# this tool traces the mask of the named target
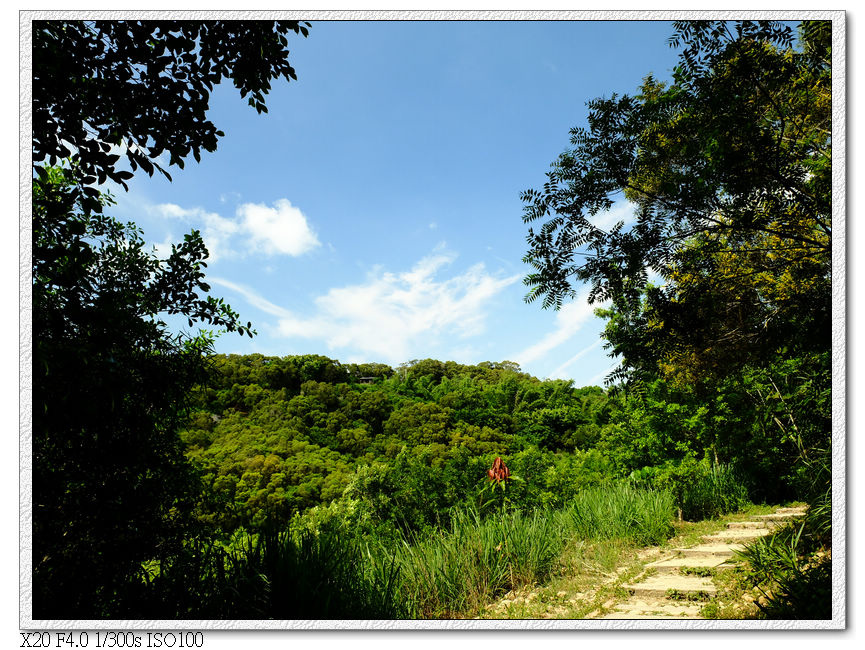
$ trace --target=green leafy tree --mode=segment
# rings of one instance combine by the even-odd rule
[[[167,259],[159,259],[147,250],[139,230],[103,215],[87,215],[79,205],[48,220],[45,202],[66,199],[65,184],[72,181],[70,169],[51,168],[44,173],[47,184],[35,185],[33,284],[33,536],[34,616],[40,617],[105,615],[116,590],[136,574],[144,560],[171,552],[179,542],[183,521],[196,493],[196,484],[186,465],[176,430],[181,425],[190,389],[205,379],[212,336],[205,332],[195,336],[171,333],[163,319],[165,314],[175,314],[228,331],[246,331],[234,312],[220,300],[202,296],[208,289],[202,272],[206,250],[198,233],[188,234]],[[40,195],[56,186],[58,192]]]
[[[33,164],[57,162],[72,157],[84,185],[103,184],[107,178],[123,185],[133,174],[121,167],[114,147],[120,147],[133,172],[140,168],[151,175],[156,171],[169,175],[155,160],[163,151],[170,155],[169,165],[183,167],[185,158],[191,154],[198,162],[202,151],[214,152],[223,133],[206,117],[211,91],[224,79],[228,79],[259,113],[268,111],[264,100],[273,79],[297,79],[288,57],[288,34],[308,34],[308,24],[295,21],[34,21],[33,30]]]
[[[207,253],[199,233],[191,232],[164,260],[147,251],[140,230],[103,214],[111,200],[99,186],[109,179],[124,186],[136,170],[167,173],[154,160],[167,152],[170,164],[182,167],[187,156],[215,150],[220,133],[206,117],[210,90],[223,79],[230,79],[258,112],[266,111],[264,99],[273,78],[295,78],[288,60],[287,33],[307,33],[306,25],[295,22],[38,21],[33,24],[32,146],[33,178],[33,618],[98,618],[117,611],[129,585],[140,583],[143,562],[175,553],[185,533],[198,484],[183,456],[178,434],[193,387],[203,381],[214,334],[176,334],[166,325],[166,316],[184,317],[188,324],[251,335],[253,331],[222,300],[210,296],[204,277]]]
[[[408,404],[393,412],[384,424],[385,434],[394,435],[414,445],[448,442],[450,436],[449,429],[453,422],[453,411],[449,408],[440,406],[433,402],[415,402]]]
[[[654,371],[661,361],[683,366],[701,358],[723,371],[737,359],[778,348],[799,327],[797,336],[825,348],[829,345],[831,218],[831,116],[830,23],[803,23],[798,47],[793,47],[793,31],[779,23],[697,21],[676,23],[671,43],[683,51],[669,87],[648,76],[637,95],[589,101],[588,128],[573,128],[570,148],[555,162],[543,189],[524,192],[524,221],[541,224],[529,230],[526,261],[535,268],[524,280],[531,289],[526,300],[543,299],[544,306],[558,306],[575,294],[574,281],[591,283],[590,301],[611,299],[616,321],[607,338],[614,353],[623,355],[624,364],[616,379]],[[592,222],[622,195],[636,205],[636,222],[627,229],[622,222],[605,231]],[[660,273],[665,286],[646,288],[650,269]]]
[[[798,478],[828,446],[831,428],[827,401],[831,323],[831,23],[818,21],[801,23],[796,42],[791,27],[770,22],[676,21],[670,44],[682,50],[670,85],[648,76],[636,95],[590,101],[587,128],[572,129],[571,147],[554,164],[543,189],[524,192],[524,220],[531,224],[527,261],[535,268],[524,281],[531,288],[526,300],[543,299],[544,307],[557,306],[575,294],[575,283],[589,283],[591,301],[608,300],[610,305],[597,313],[606,318],[606,347],[623,361],[608,381],[622,380],[630,392],[602,430],[599,445],[625,474],[653,468],[685,485],[694,478],[690,469],[710,463],[705,484],[741,473],[757,497],[788,498],[802,494]],[[635,206],[634,223],[601,230],[594,219],[623,197]],[[651,270],[661,275],[659,286],[648,282]]]

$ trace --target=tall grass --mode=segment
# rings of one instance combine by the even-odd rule
[[[257,618],[289,619],[364,618],[392,618],[402,614],[394,589],[396,574],[396,567],[381,561],[355,539],[330,531],[324,531],[316,535],[306,532],[295,538],[287,532],[265,535],[253,546],[240,556],[244,565],[240,571],[242,575],[258,574],[262,588],[258,607],[251,613]]]
[[[182,552],[163,562],[133,591],[136,616],[149,618],[314,619],[378,619],[476,616],[485,606],[511,590],[546,582],[557,569],[565,546],[573,539],[601,540],[619,538],[637,544],[657,544],[672,535],[673,500],[669,492],[638,489],[622,484],[580,492],[570,505],[560,510],[540,509],[528,513],[504,509],[482,517],[475,509],[458,509],[452,512],[450,527],[420,536],[377,537],[374,533],[362,538],[343,526],[325,526],[315,532],[299,527],[292,531],[241,535],[227,547],[199,542],[190,543]]]
[[[722,514],[738,511],[750,503],[748,496],[748,491],[742,479],[731,466],[723,464],[713,464],[683,491],[682,513],[684,518],[690,521],[694,521],[713,518]]]
[[[674,497],[667,491],[635,488],[626,483],[584,490],[575,497],[568,509],[574,534],[585,539],[629,539],[638,544],[658,544],[671,537],[674,531],[672,521],[675,510]]]
[[[487,604],[511,590],[546,581],[557,568],[559,559],[566,544],[575,537],[588,540],[623,539],[638,544],[655,544],[663,542],[673,534],[674,500],[669,492],[635,489],[625,483],[581,492],[568,507],[558,510],[535,510],[530,515],[518,511],[500,512],[483,518],[474,510],[454,511],[450,529],[424,539],[405,540],[394,552],[400,571],[400,592],[409,602],[409,608],[420,618],[451,617],[474,614]]]
[[[400,571],[401,591],[418,617],[447,617],[476,612],[485,604],[512,589],[546,580],[556,563],[566,539],[556,521],[545,512],[536,511],[529,516],[517,511],[481,518],[476,511],[459,510],[453,513],[451,528],[426,539],[406,540],[395,553]]]
[[[137,589],[134,610],[138,618],[253,619],[370,619],[403,618],[409,615],[395,589],[398,573],[395,563],[373,553],[356,539],[330,531],[313,534],[307,532],[294,536],[284,531],[242,536],[232,548],[198,542],[191,544],[182,552],[162,562],[155,574]]]

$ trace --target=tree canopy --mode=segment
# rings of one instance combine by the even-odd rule
[[[155,160],[164,152],[169,153],[169,165],[184,166],[184,159],[191,154],[198,162],[202,151],[214,152],[223,133],[206,117],[211,91],[224,79],[228,79],[259,113],[268,111],[264,100],[275,78],[296,79],[296,72],[288,61],[288,33],[308,35],[308,23],[288,21],[35,21],[33,25],[33,162],[54,164],[69,157],[76,164],[85,185],[102,184],[108,178],[122,185],[133,175],[118,165],[124,155],[134,173],[139,167],[151,176],[155,170],[171,177]]]
[[[590,301],[610,300],[615,321],[607,336],[614,353],[623,355],[625,367],[617,377],[662,363],[713,370],[752,355],[791,345],[794,330],[808,344],[823,348],[829,343],[831,263],[831,30],[829,22],[803,23],[796,47],[791,28],[779,23],[708,21],[676,21],[670,43],[682,51],[670,85],[648,76],[636,95],[595,99],[588,103],[588,127],[571,130],[571,145],[553,165],[543,189],[523,192],[525,222],[530,224],[526,261],[535,269],[525,279],[528,302],[541,298],[545,307],[558,307],[575,293],[575,282],[591,284]],[[635,223],[602,230],[592,221],[623,197],[635,206]],[[663,279],[661,287],[646,287],[653,270]]]
[[[209,93],[222,78],[229,78],[259,113],[265,111],[264,97],[273,78],[296,78],[287,58],[287,32],[307,34],[307,25],[295,22],[38,21],[33,26],[33,520],[34,618],[97,618],[116,606],[118,594],[142,582],[143,563],[176,552],[194,523],[190,516],[201,486],[186,458],[177,430],[186,416],[192,388],[206,379],[214,332],[175,332],[166,324],[167,316],[184,316],[188,325],[252,335],[251,323],[244,324],[230,307],[212,295],[203,275],[208,254],[199,232],[191,232],[162,260],[147,248],[140,229],[106,215],[114,201],[103,185],[110,180],[124,185],[136,170],[165,172],[155,159],[167,151],[170,163],[182,167],[187,156],[215,150],[220,133],[206,117]]]

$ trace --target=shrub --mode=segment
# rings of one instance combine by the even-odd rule
[[[745,549],[739,552],[739,557],[750,563],[749,580],[763,592],[764,599],[758,605],[767,619],[832,619],[831,542],[831,493],[827,492],[807,513],[801,520],[786,526],[772,535],[761,538],[746,545]]]

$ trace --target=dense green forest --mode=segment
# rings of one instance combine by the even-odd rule
[[[175,165],[215,149],[222,134],[206,118],[208,92],[224,77],[261,113],[272,80],[296,78],[288,58],[287,35],[308,36],[306,22],[48,22],[34,23],[33,130],[33,617],[37,618],[376,618],[473,616],[509,590],[543,582],[561,568],[560,557],[576,540],[658,546],[671,537],[677,522],[710,518],[754,504],[809,503],[814,514],[791,546],[798,580],[813,587],[781,593],[773,615],[795,618],[826,590],[831,541],[831,23],[807,22],[795,33],[781,23],[689,21],[675,23],[671,42],[682,54],[669,86],[648,77],[635,95],[589,101],[589,127],[571,131],[571,147],[554,161],[543,189],[524,192],[529,300],[559,308],[586,282],[607,321],[604,345],[622,364],[603,387],[532,377],[511,361],[465,364],[427,358],[399,365],[343,363],[321,355],[216,355],[215,336],[256,333],[231,307],[208,293],[204,240],[194,230],[162,260],[147,250],[141,231],[110,216],[114,198],[101,187],[107,179],[123,185],[136,172],[169,174],[155,160],[164,151]],[[617,192],[637,206],[637,223],[601,231],[589,218],[610,207]],[[200,327],[194,334],[173,331],[166,316],[179,316]],[[142,100],[141,87],[160,88]]]
[[[507,496],[513,508],[562,507],[583,489],[622,480],[674,490],[685,518],[712,516],[721,505],[735,507],[749,498],[767,502],[787,501],[805,494],[810,472],[800,458],[802,444],[814,445],[828,429],[828,386],[812,383],[791,387],[790,376],[748,371],[748,393],[729,396],[719,389],[710,401],[697,391],[675,390],[660,379],[639,395],[593,387],[576,388],[567,380],[540,380],[521,372],[516,364],[486,362],[475,367],[430,359],[410,362],[396,369],[380,364],[343,364],[323,356],[268,357],[214,356],[212,380],[196,390],[190,423],[179,433],[204,481],[208,500],[201,504],[200,518],[221,529],[283,527],[308,509],[346,501],[367,521],[414,531],[448,524],[453,509],[482,503],[487,470],[498,455],[504,458],[514,475]],[[699,501],[700,481],[710,477],[712,467],[724,467],[737,476],[743,490],[729,496],[731,503],[710,504]],[[796,419],[800,440],[774,421],[792,416]],[[776,410],[761,415],[760,393],[776,401]],[[787,388],[779,394],[772,383]]]

